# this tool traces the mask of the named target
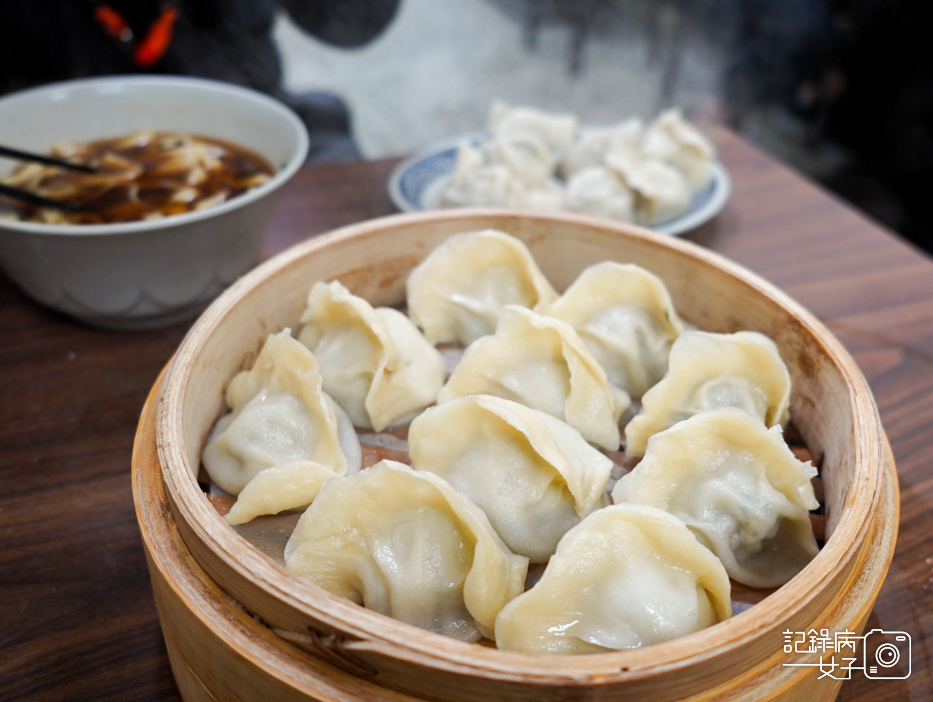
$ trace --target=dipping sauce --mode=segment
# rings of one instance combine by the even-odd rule
[[[28,204],[0,196],[0,215],[33,222],[71,224],[100,224],[155,219],[203,209],[218,205],[268,180],[275,171],[266,160],[247,149],[220,140],[188,134],[142,131],[124,137],[100,140],[82,144],[59,144],[54,147],[51,155],[94,167],[98,172],[94,174],[34,163],[24,163],[0,179],[2,183],[30,191],[49,198],[77,204],[85,208],[80,211],[68,211]]]

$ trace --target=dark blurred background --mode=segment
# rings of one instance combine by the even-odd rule
[[[681,106],[691,118],[724,122],[785,163],[814,179],[918,246],[932,252],[933,210],[925,200],[933,182],[933,51],[920,0],[340,0],[110,0],[1,0],[0,5],[0,93],[75,76],[136,72],[162,72],[198,75],[245,84],[281,98],[298,110],[312,131],[312,161],[399,156],[439,138],[481,128],[492,99],[576,113],[584,123],[605,123],[637,114],[649,119],[661,107]],[[139,63],[140,44],[159,45],[157,33],[171,23],[169,41],[151,64]],[[131,30],[120,34],[104,21],[112,9]]]
[[[756,139],[756,129],[772,132],[758,137],[766,147],[771,140],[786,142],[786,149],[773,149],[791,165],[806,172],[866,212],[930,251],[933,214],[928,198],[933,181],[933,44],[925,35],[927,25],[920,0],[779,0],[742,0],[736,4],[738,19],[722,84],[721,97],[724,121]]]

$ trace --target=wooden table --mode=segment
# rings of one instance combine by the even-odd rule
[[[0,700],[179,700],[165,652],[138,533],[130,488],[130,458],[136,423],[148,391],[184,335],[187,324],[150,332],[122,333],[87,328],[35,305],[0,275]],[[730,133],[713,131],[734,182],[734,193],[723,214],[687,237],[732,258],[778,285],[820,317],[849,349],[872,385],[892,445],[900,478],[902,509],[898,551],[867,628],[907,631],[912,637],[913,672],[907,680],[873,680],[858,672],[843,686],[839,700],[927,700],[933,697],[933,431],[933,261]],[[383,187],[394,161],[305,167],[287,189],[263,253],[266,257],[300,240],[338,226],[393,212]]]

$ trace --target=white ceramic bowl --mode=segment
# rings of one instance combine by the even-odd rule
[[[176,77],[122,76],[60,83],[12,94],[0,99],[0,144],[45,153],[58,141],[86,141],[123,135],[142,129],[171,130],[218,138],[243,146],[266,158],[279,171],[267,182],[217,207],[156,220],[100,225],[55,225],[0,219],[0,265],[10,278],[37,301],[94,326],[129,329],[161,327],[193,316],[257,261],[282,187],[305,161],[309,138],[301,120],[280,102],[252,90],[213,81]],[[17,164],[0,158],[0,173],[6,173]]]

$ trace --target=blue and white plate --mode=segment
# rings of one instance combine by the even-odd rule
[[[437,209],[441,209],[441,196],[452,173],[456,162],[457,147],[465,141],[478,145],[487,138],[483,133],[473,133],[445,140],[432,145],[400,163],[391,173],[388,182],[388,194],[399,211],[410,212]],[[681,216],[650,227],[654,231],[674,235],[682,234],[701,225],[720,212],[730,195],[731,184],[727,171],[721,163],[713,163],[713,178],[707,186],[693,194],[689,210]]]

